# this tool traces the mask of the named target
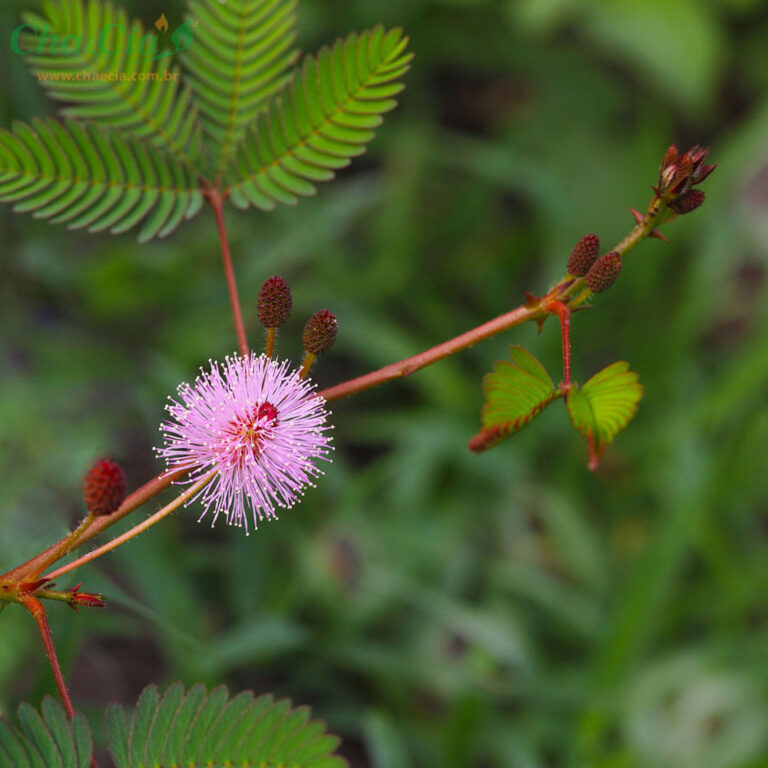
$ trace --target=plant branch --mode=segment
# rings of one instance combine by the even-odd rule
[[[205,195],[214,211],[219,237],[222,257],[228,288],[233,317],[241,356],[246,357],[251,351],[248,343],[239,300],[237,287],[225,225],[223,211],[224,198],[216,188],[210,188],[205,190]]]
[[[165,473],[154,478],[128,496],[116,511],[109,515],[94,517],[84,531],[77,529],[46,550],[0,577],[0,581],[12,581],[31,580],[37,578],[44,570],[76,548],[80,546],[166,489],[175,481],[185,476],[189,470],[180,469]]]
[[[511,328],[529,321],[541,322],[553,311],[547,307],[554,301],[562,302],[564,307],[572,310],[589,299],[591,292],[586,286],[584,279],[567,275],[542,298],[529,297],[529,301],[505,314],[423,352],[364,375],[333,386],[317,393],[327,401],[341,399],[398,378],[404,378],[418,370]],[[656,229],[669,210],[663,200],[655,195],[645,216],[638,215],[636,225],[628,235],[612,249],[623,256],[648,236],[660,236]],[[570,370],[570,353],[569,344],[566,357],[566,340],[564,336],[564,370]],[[570,298],[577,293],[576,299]]]
[[[71,562],[64,565],[46,575],[47,580],[53,580],[111,551],[157,523],[192,497],[209,482],[218,470],[213,469],[175,499],[167,505],[128,531],[108,542]]]
[[[318,394],[328,401],[340,399],[395,379],[404,378],[418,370],[476,344],[501,332],[531,320],[537,320],[547,315],[540,307],[531,308],[523,304],[511,311],[430,349],[396,363],[391,364],[380,369],[321,391]]]

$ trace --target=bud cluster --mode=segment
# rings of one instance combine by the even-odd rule
[[[664,199],[672,210],[679,214],[689,213],[697,208],[704,202],[705,193],[694,187],[706,179],[716,166],[704,164],[710,149],[696,145],[681,155],[676,145],[671,145],[664,156],[657,186],[653,188],[658,197]]]
[[[272,333],[286,322],[292,308],[292,296],[289,288],[283,277],[273,276],[264,282],[259,292],[257,302],[257,312],[261,324]],[[335,341],[338,326],[336,316],[325,308],[317,312],[308,320],[303,330],[302,342],[305,353],[315,356],[328,351]],[[271,346],[266,353],[271,357]]]

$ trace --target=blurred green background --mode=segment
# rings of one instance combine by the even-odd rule
[[[617,438],[596,475],[586,471],[586,449],[558,404],[503,446],[478,457],[465,448],[479,423],[481,377],[512,343],[526,344],[556,376],[560,365],[557,326],[519,328],[400,382],[334,404],[336,456],[326,476],[300,506],[253,534],[195,524],[198,508],[189,508],[71,579],[110,596],[110,609],[75,613],[53,604],[49,615],[75,700],[100,734],[105,701],[133,702],[145,683],[179,680],[274,692],[312,706],[342,738],[352,768],[667,768],[755,768],[768,765],[768,322],[765,278],[768,255],[768,7],[741,0],[300,0],[301,49],[310,51],[346,32],[382,22],[407,28],[416,56],[399,109],[388,117],[370,152],[312,199],[269,215],[228,211],[228,223],[251,341],[261,343],[254,302],[261,281],[279,272],[293,287],[296,311],[280,339],[280,353],[299,359],[302,324],[314,310],[328,306],[341,320],[337,346],[316,369],[322,387],[414,353],[503,312],[560,276],[572,243],[592,230],[609,246],[631,228],[630,205],[643,209],[667,145],[710,144],[718,170],[707,182],[704,208],[667,226],[670,245],[652,240],[630,255],[617,286],[574,320],[575,378],[582,381],[605,364],[627,358],[647,391],[634,424]],[[0,572],[47,546],[81,515],[80,478],[93,459],[106,454],[122,460],[133,488],[162,470],[154,455],[165,397],[209,359],[233,352],[235,341],[212,215],[206,211],[167,241],[139,247],[132,236],[87,236],[16,215],[0,208]],[[36,704],[54,687],[31,620],[13,606],[0,616],[0,710],[8,714],[22,698]],[[53,111],[19,59],[0,43],[0,125]],[[173,26],[181,21],[181,0],[126,2],[148,25],[163,11]],[[33,0],[3,0],[0,39],[5,40]]]

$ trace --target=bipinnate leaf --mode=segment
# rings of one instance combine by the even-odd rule
[[[110,751],[117,768],[142,768],[146,766],[201,768],[218,765],[306,768],[346,768],[346,760],[333,754],[339,744],[338,738],[328,734],[324,723],[311,720],[307,707],[293,708],[288,700],[275,701],[271,695],[256,697],[248,691],[231,698],[223,685],[208,692],[202,684],[194,686],[185,694],[182,684],[176,683],[168,688],[162,698],[155,686],[149,686],[141,695],[130,721],[119,706],[113,704],[107,711],[107,728]]]
[[[625,428],[635,415],[643,390],[636,373],[630,371],[628,362],[620,361],[607,367],[593,376],[581,387],[573,386],[567,393],[566,401],[571,420],[576,430],[587,438],[589,449],[589,468],[594,471],[598,466],[606,446],[611,443],[620,430]]]
[[[212,169],[215,175],[228,164],[244,136],[247,127],[253,123],[267,99],[283,87],[290,77],[289,70],[298,59],[298,52],[292,48],[296,37],[296,0],[230,0],[226,4],[216,0],[190,0],[188,22],[194,29],[194,43],[187,47],[182,55],[186,81],[190,83],[199,108],[207,145],[212,156]]]
[[[89,768],[92,754],[92,743],[90,729],[86,720],[81,714],[77,713],[71,722],[60,704],[49,696],[43,700],[42,715],[28,704],[21,704],[18,709],[19,727],[0,717],[0,766],[18,768]]]
[[[59,0],[43,4],[44,15],[24,14],[27,25],[16,44],[25,52],[24,59],[50,97],[68,105],[60,110],[65,117],[91,121],[115,128],[163,149],[180,161],[195,159],[200,149],[201,131],[189,88],[181,85],[179,68],[172,65],[172,54],[193,45],[192,28],[177,27],[170,36],[172,48],[162,49],[158,37],[145,31],[139,20],[130,20],[124,10],[101,0]]]
[[[141,223],[139,238],[141,242],[170,234],[184,218],[192,218],[202,205],[202,194],[197,180],[185,165],[145,141],[124,136],[116,131],[93,124],[68,121],[62,124],[53,119],[34,119],[31,124],[15,122],[11,132],[0,128],[0,201],[15,203],[14,211],[32,212],[35,217],[69,225],[70,229],[87,228],[91,232],[108,230],[115,234],[124,232]]]
[[[533,418],[562,393],[555,388],[548,373],[535,357],[522,347],[515,345],[511,347],[511,361],[499,361],[495,363],[493,372],[485,376],[483,386],[486,402],[482,410],[482,429],[469,443],[470,450],[480,452],[497,445],[508,437],[528,424]]]
[[[400,29],[385,30],[380,27],[337,41],[332,48],[323,48],[316,57],[307,56],[299,74],[261,110],[256,120],[249,125],[224,175],[224,185],[236,207],[245,208],[251,205],[263,210],[272,210],[277,203],[296,204],[299,196],[315,194],[315,184],[333,178],[335,171],[348,165],[352,157],[362,154],[383,119],[381,115],[397,106],[394,98],[404,87],[399,81],[408,70],[412,55],[404,52],[408,42]]]

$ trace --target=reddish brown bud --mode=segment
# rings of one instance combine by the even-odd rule
[[[670,203],[670,208],[680,215],[686,214],[691,212],[703,204],[705,198],[705,194],[702,190],[692,189],[688,193],[677,198]]]
[[[292,298],[290,290],[284,279],[278,276],[273,276],[264,282],[259,292],[257,302],[257,311],[259,319],[263,326],[267,328],[278,328],[286,322],[292,307]]]
[[[86,507],[93,515],[100,516],[110,514],[116,510],[124,500],[126,492],[126,479],[122,468],[115,462],[109,459],[102,459],[94,464],[86,476],[83,485],[83,493]]]
[[[667,150],[662,162],[658,187],[654,188],[657,195],[665,198],[672,208],[676,210],[673,204],[676,199],[686,197],[690,192],[693,186],[699,184],[715,169],[716,165],[705,165],[704,162],[708,156],[710,149],[696,145],[680,155],[674,145]]]
[[[304,350],[308,353],[319,355],[329,350],[335,341],[337,330],[337,320],[335,315],[327,310],[320,310],[309,319],[305,326],[302,337]]]
[[[612,286],[616,280],[621,270],[622,263],[620,254],[616,251],[612,251],[600,257],[593,265],[585,277],[585,281],[588,287],[595,293],[603,292]]]
[[[578,241],[572,250],[567,265],[567,271],[574,276],[582,277],[586,275],[592,265],[598,257],[600,246],[600,242],[599,237],[595,234],[587,234]]]
[[[662,161],[661,169],[662,171],[674,164],[677,160],[679,155],[679,151],[676,145],[672,144],[667,150]]]

